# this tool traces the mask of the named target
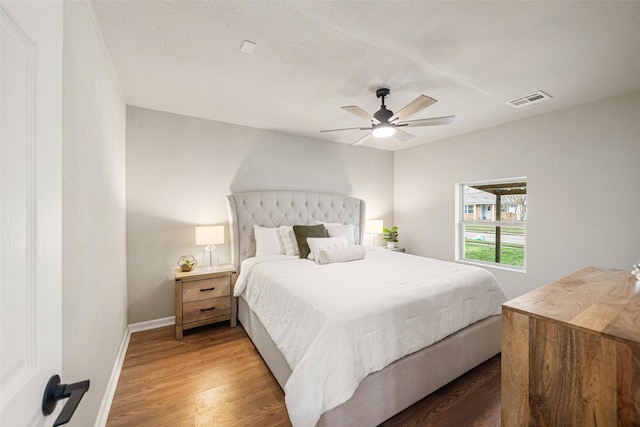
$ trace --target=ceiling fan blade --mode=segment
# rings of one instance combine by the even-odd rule
[[[437,102],[437,100],[424,95],[420,95],[414,100],[395,114],[389,118],[388,122],[392,123],[395,121],[401,120],[404,118],[416,113],[429,106]]]
[[[400,129],[397,129],[396,127],[396,131],[394,135],[394,136],[403,141],[407,141],[415,137],[415,136],[411,134]]]
[[[359,139],[354,143],[353,142],[352,146],[356,146],[360,145],[365,142],[368,137],[371,136],[371,133],[368,133],[368,134],[364,136]]]
[[[422,126],[447,125],[452,123],[455,117],[456,116],[443,116],[445,117],[440,117],[423,119],[408,121],[396,124],[396,127],[401,126],[413,127]]]
[[[360,108],[356,106],[343,106],[341,108],[357,116],[365,119],[371,121],[376,124],[380,124],[380,121],[365,111]]]
[[[353,128],[348,128],[336,129],[322,130],[319,132],[333,132],[337,131],[354,130],[371,130],[371,128],[369,127],[355,127]]]

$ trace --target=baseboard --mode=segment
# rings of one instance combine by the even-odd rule
[[[109,379],[94,426],[97,427],[105,427],[116,390],[122,367],[124,362],[130,339],[132,333],[173,325],[175,324],[175,316],[169,317],[143,322],[128,325],[126,329]]]
[[[128,326],[124,334],[111,374],[109,379],[95,423],[95,427],[105,427],[107,422],[108,417],[117,386],[120,374],[127,350],[131,334]]]
[[[168,326],[175,325],[175,316],[169,316],[171,317],[162,318],[149,321],[142,322],[131,324],[128,327],[129,332],[132,333],[144,331],[158,328]]]

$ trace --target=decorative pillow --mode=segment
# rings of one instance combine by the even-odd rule
[[[348,224],[344,225],[324,225],[330,237],[334,237],[343,236],[347,239],[348,246],[355,246],[355,236],[354,238],[355,226],[352,224]]]
[[[318,252],[322,249],[331,249],[341,247],[347,247],[348,243],[347,238],[343,236],[338,237],[316,238],[307,238],[307,244],[309,245],[310,251],[308,258],[312,260],[317,260]]]
[[[307,238],[312,237],[328,237],[328,234],[324,226],[320,224],[318,225],[294,225],[293,230],[296,237],[299,253],[299,258],[307,258],[310,252],[309,244],[308,246],[307,242]]]
[[[296,239],[296,237],[293,231],[293,226],[280,226],[279,231],[285,251],[286,255],[292,256],[293,255],[299,255],[298,245]]]
[[[355,246],[350,246],[327,249],[320,249],[317,256],[316,261],[319,264],[326,264],[340,262],[345,262],[364,259],[367,251],[361,246],[357,245]]]
[[[254,224],[254,230],[256,245],[256,256],[272,255],[285,254],[285,250],[280,235],[278,228],[272,228],[260,227]]]

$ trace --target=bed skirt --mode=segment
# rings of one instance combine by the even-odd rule
[[[500,352],[501,336],[501,315],[496,315],[475,323],[428,347],[396,361],[380,371],[370,374],[362,381],[352,397],[341,405],[324,413],[317,424],[318,427],[363,426],[376,426],[420,400],[456,378]],[[257,349],[282,388],[291,374],[291,370],[283,355],[280,353],[256,315],[248,306],[242,296],[238,300],[238,318]]]

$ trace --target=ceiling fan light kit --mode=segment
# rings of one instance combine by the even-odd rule
[[[396,130],[394,126],[393,125],[385,124],[381,124],[379,125],[373,125],[372,136],[379,138],[383,138],[391,136],[395,134]]]
[[[320,132],[329,132],[347,130],[369,130],[370,132],[356,141],[353,145],[361,145],[370,135],[379,138],[383,138],[395,135],[395,136],[405,142],[415,136],[399,129],[399,127],[412,127],[423,126],[446,125],[452,123],[455,116],[449,116],[415,120],[411,121],[401,121],[405,118],[416,113],[438,101],[425,95],[420,95],[414,100],[395,114],[386,108],[385,101],[385,97],[390,95],[390,88],[380,88],[376,90],[376,96],[381,99],[381,107],[377,112],[371,115],[357,106],[342,106],[343,109],[359,117],[369,120],[372,126],[368,127],[364,127],[324,130]]]

